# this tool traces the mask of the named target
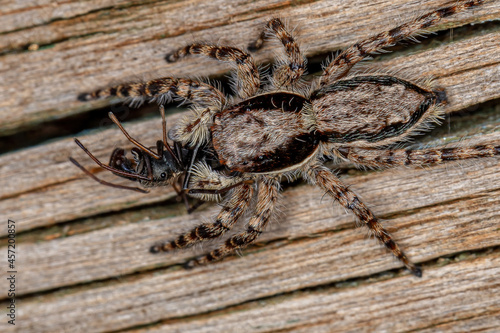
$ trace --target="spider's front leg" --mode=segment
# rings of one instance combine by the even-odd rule
[[[300,79],[306,70],[306,59],[301,52],[298,44],[293,36],[288,30],[283,22],[278,18],[272,18],[267,24],[265,29],[257,40],[249,45],[249,50],[256,50],[261,48],[268,34],[273,35],[282,43],[285,53],[285,58],[277,58],[273,71],[273,77],[271,78],[272,86],[276,89],[282,89],[292,85]]]
[[[129,99],[133,101],[156,100],[161,102],[165,100],[176,99],[185,100],[199,107],[209,107],[215,110],[220,110],[226,102],[224,94],[214,87],[205,83],[189,79],[179,79],[171,77],[166,77],[144,82],[128,83],[97,90],[93,92],[80,94],[77,98],[81,101],[86,101],[117,96],[124,99]]]
[[[316,164],[312,164],[304,173],[305,178],[311,183],[319,186],[324,190],[344,207],[354,213],[361,223],[365,224],[377,239],[383,243],[385,247],[389,249],[394,256],[406,266],[416,277],[422,277],[422,272],[420,268],[410,261],[401,249],[394,241],[388,232],[383,228],[381,224],[371,211],[363,204],[355,194],[351,191],[328,169],[322,165]]]
[[[263,231],[274,211],[278,197],[279,191],[279,184],[276,180],[266,179],[259,184],[256,207],[254,214],[250,219],[244,232],[237,234],[226,240],[223,245],[204,256],[194,259],[188,263],[188,267],[192,267],[209,263],[220,259],[240,248],[242,248],[252,243]]]
[[[209,44],[193,43],[171,53],[167,54],[165,58],[167,62],[173,62],[190,54],[195,55],[197,54],[213,58],[220,61],[229,62],[235,64],[237,77],[234,82],[236,90],[236,92],[240,98],[245,99],[255,95],[260,87],[260,77],[259,72],[251,55],[235,47],[213,45]]]
[[[226,98],[223,93],[211,85],[194,80],[188,79],[181,79],[170,77],[166,77],[145,82],[128,83],[97,90],[89,93],[83,93],[78,96],[78,100],[86,101],[116,96],[133,102],[141,102],[145,100],[155,100],[161,104],[171,100],[183,100],[193,104],[193,114],[186,117],[179,122],[176,127],[176,131],[173,132],[174,140],[190,147],[198,147],[207,142],[209,137],[207,125],[212,121],[213,114],[221,110],[226,103]],[[164,133],[164,142],[166,147],[166,136]]]
[[[164,252],[191,246],[204,240],[218,238],[231,229],[233,226],[244,213],[250,204],[253,194],[253,185],[244,183],[240,186],[235,188],[228,194],[229,198],[224,204],[214,223],[205,223],[198,226],[186,233],[179,236],[174,240],[154,245],[149,249],[153,253]]]

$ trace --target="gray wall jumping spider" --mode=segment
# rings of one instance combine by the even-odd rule
[[[189,194],[207,199],[223,194],[225,198],[222,208],[213,223],[204,223],[173,240],[155,245],[151,249],[153,253],[187,247],[201,241],[220,237],[232,228],[249,207],[255,194],[257,199],[245,231],[229,238],[218,248],[204,256],[191,260],[189,266],[215,261],[253,242],[263,231],[275,209],[280,189],[279,179],[301,176],[308,182],[319,187],[357,217],[395,257],[416,276],[422,276],[421,269],[409,260],[372,212],[333,172],[323,165],[325,159],[337,157],[367,167],[419,166],[453,160],[487,157],[500,154],[500,146],[488,145],[453,148],[412,150],[406,149],[390,149],[391,145],[403,141],[420,130],[428,128],[440,119],[446,98],[443,91],[434,90],[429,84],[416,84],[390,75],[347,75],[353,66],[370,55],[402,40],[410,38],[444,18],[464,10],[481,5],[484,1],[457,1],[454,5],[431,12],[412,21],[352,45],[325,66],[322,75],[305,88],[302,76],[306,69],[306,61],[292,35],[279,18],[273,18],[267,24],[266,31],[251,47],[261,47],[266,34],[276,37],[284,47],[285,57],[276,61],[272,74],[263,86],[257,67],[250,54],[234,47],[194,43],[167,55],[166,59],[171,62],[188,55],[198,54],[230,63],[235,68],[234,85],[236,100],[230,101],[215,87],[196,80],[167,77],[143,83],[125,84],[80,95],[79,99],[84,101],[111,96],[116,96],[136,100],[155,100],[161,103],[172,98],[191,102],[193,112],[173,127],[169,133],[172,140],[195,152],[201,147],[211,147],[225,169],[215,170],[198,158],[189,170],[190,176],[186,189]]]

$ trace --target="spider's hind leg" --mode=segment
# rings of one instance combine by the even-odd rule
[[[496,146],[491,144],[477,145],[465,147],[443,148],[415,149],[393,149],[359,148],[342,147],[334,149],[333,154],[337,155],[359,165],[364,166],[378,168],[386,168],[400,166],[411,166],[420,167],[428,165],[444,163],[444,162],[470,159],[492,157],[500,155],[500,146]]]
[[[482,0],[473,0],[463,1],[456,1],[455,5],[448,6],[423,15],[412,21],[401,25],[385,32],[380,33],[357,43],[351,46],[341,53],[331,62],[325,67],[319,82],[320,87],[330,84],[346,75],[355,64],[361,61],[371,54],[378,52],[403,40],[411,38],[425,29],[435,25],[444,18],[465,10],[481,5],[486,1]]]
[[[324,190],[344,207],[354,213],[361,223],[365,224],[377,239],[400,261],[417,277],[421,277],[422,273],[421,269],[408,259],[408,258],[370,210],[364,205],[354,193],[350,190],[328,169],[320,164],[315,165],[311,165],[305,173],[306,178],[312,183],[317,185]]]

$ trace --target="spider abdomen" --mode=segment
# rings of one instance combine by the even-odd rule
[[[293,93],[279,92],[261,95],[245,100],[217,114],[211,128],[213,145],[222,164],[226,165],[230,170],[251,173],[270,172],[288,169],[308,159],[317,149],[320,139],[312,133],[308,115],[311,109],[310,103],[302,96]]]
[[[436,120],[436,105],[437,95],[431,90],[391,76],[358,76],[350,79],[338,81],[317,91],[312,94],[311,101],[315,113],[316,129],[322,140],[327,142],[349,144],[361,144],[366,146],[390,143],[402,136],[406,136],[428,120]]]

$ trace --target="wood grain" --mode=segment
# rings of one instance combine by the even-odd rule
[[[216,241],[187,251],[155,256],[147,252],[150,245],[212,218],[219,207],[210,203],[188,216],[171,188],[157,188],[147,195],[100,186],[78,171],[67,159],[70,155],[105,180],[131,185],[127,182],[102,171],[67,136],[0,155],[0,208],[4,219],[15,219],[18,236],[17,326],[0,321],[1,332],[101,332],[127,330],[138,332],[248,332],[417,331],[496,332],[500,326],[500,190],[498,157],[424,168],[360,172],[341,164],[342,179],[369,205],[413,260],[423,265],[424,278],[411,277],[381,246],[354,225],[354,218],[335,205],[320,190],[299,182],[284,190],[279,215],[255,245],[236,256],[209,266],[186,271],[180,267],[188,259],[217,245]],[[294,27],[305,53],[313,62],[364,37],[446,4],[451,1],[300,1],[133,1],[117,1],[0,3],[2,24],[0,31],[0,135],[20,133],[28,127],[111,105],[117,101],[77,103],[76,94],[115,82],[169,75],[221,77],[229,72],[226,65],[194,57],[170,65],[163,62],[164,53],[195,40],[209,40],[243,47],[258,35],[264,21],[275,15],[286,19]],[[500,96],[500,24],[500,1],[489,1],[482,7],[450,18],[432,30],[446,32],[437,36],[429,35],[422,44],[395,48],[393,53],[364,63],[360,71],[392,73],[417,81],[432,77],[436,86],[445,87],[450,101],[445,112],[466,111],[463,117],[421,138],[425,145],[500,143],[500,123],[498,103]],[[76,135],[103,162],[116,146],[131,147],[118,129],[110,128]],[[134,136],[151,146],[162,133],[157,117],[123,124]],[[272,42],[254,55],[259,63],[270,62],[276,47]],[[183,113],[169,115],[168,124],[174,124]],[[1,278],[0,290],[8,290],[6,279]],[[7,305],[6,292],[2,292],[0,306]],[[6,242],[7,228],[0,228]],[[8,252],[4,241],[0,253]]]
[[[499,312],[489,310],[500,306],[500,297],[494,295],[486,303],[482,297],[487,293],[497,294],[500,290],[500,285],[494,275],[500,272],[500,259],[497,253],[486,258],[479,257],[447,266],[427,270],[427,277],[416,283],[402,278],[395,278],[380,282],[356,283],[349,285],[329,285],[321,289],[292,294],[287,294],[279,298],[246,304],[235,311],[221,311],[215,316],[207,316],[188,322],[177,320],[168,321],[152,329],[140,329],[132,332],[211,332],[215,331],[236,332],[245,327],[245,332],[311,332],[354,331],[358,332],[403,331],[415,330],[424,331],[494,331],[498,329]],[[358,304],[370,304],[369,310],[360,308]],[[356,298],[356,302],[345,301]],[[450,284],[455,286],[451,293]],[[429,311],[438,308],[442,311]]]

